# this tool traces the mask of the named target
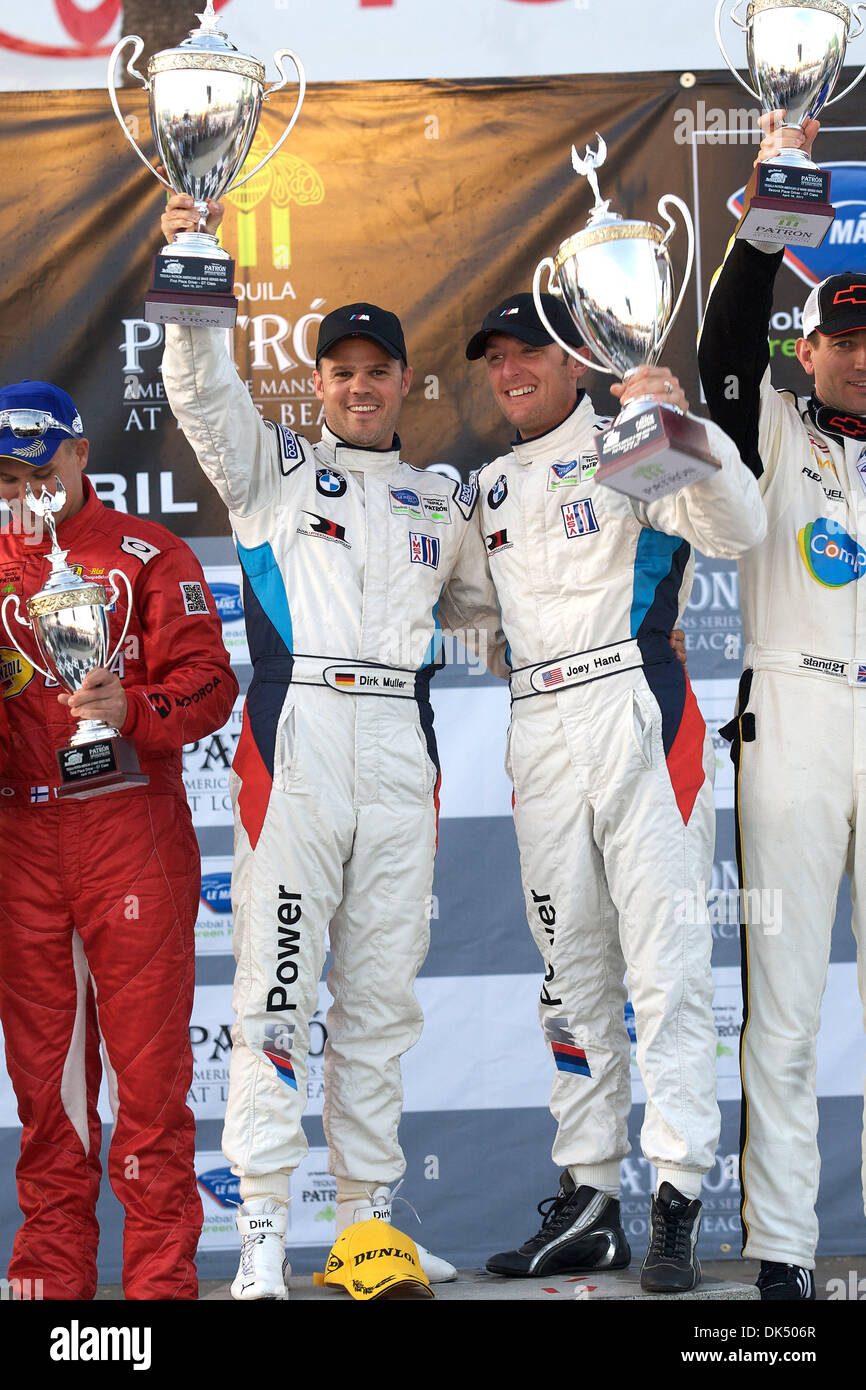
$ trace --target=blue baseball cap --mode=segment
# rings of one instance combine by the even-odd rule
[[[39,467],[48,463],[64,440],[84,438],[81,416],[70,396],[55,384],[39,381],[24,380],[0,388],[0,456]]]

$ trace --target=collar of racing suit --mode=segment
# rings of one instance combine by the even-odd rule
[[[527,465],[535,461],[564,461],[575,448],[575,436],[584,430],[589,420],[594,422],[595,417],[592,403],[586,392],[581,390],[572,411],[555,427],[544,434],[526,441],[519,438],[512,442],[512,449],[517,461]]]
[[[843,443],[846,437],[862,442],[866,442],[866,417],[848,413],[823,404],[814,393],[810,396],[807,407],[809,415],[816,426],[824,433]]]
[[[400,461],[400,441],[398,436],[394,434],[393,447],[387,451],[353,446],[338,437],[326,424],[322,426],[321,441],[317,448],[317,456],[325,459],[332,466],[355,472],[380,471],[392,468]]]

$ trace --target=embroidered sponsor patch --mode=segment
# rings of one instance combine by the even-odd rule
[[[450,524],[451,520],[449,498],[432,495],[424,495],[421,499],[422,506],[425,518],[429,521],[445,524]]]
[[[409,532],[410,561],[433,568],[438,568],[440,551],[440,539],[419,533]]]
[[[124,536],[120,546],[121,550],[137,559],[144,565],[148,564],[153,558],[161,553],[157,547],[137,537]]]
[[[487,549],[491,555],[512,547],[513,543],[508,541],[507,532],[507,528],[496,532],[486,535]]]
[[[488,492],[487,497],[488,505],[493,509],[497,509],[506,500],[508,493],[508,488],[506,476],[502,473]]]
[[[466,520],[470,520],[478,499],[478,488],[474,473],[469,483],[458,483],[452,496],[458,508]]]
[[[334,469],[323,467],[316,470],[316,490],[324,496],[337,498],[344,495],[347,490],[347,481],[344,475]]]
[[[317,537],[342,544],[346,548],[351,548],[351,544],[345,540],[346,531],[345,527],[331,520],[305,510],[304,514],[312,518],[312,523],[307,527],[297,527],[297,534],[305,535],[311,537]]]
[[[569,539],[600,531],[591,500],[587,498],[565,504],[561,508],[566,535]]]
[[[558,1070],[585,1076],[591,1078],[592,1074],[583,1049],[560,1042],[551,1042],[551,1047],[556,1067]]]
[[[390,510],[395,515],[407,515],[420,520],[422,516],[420,496],[410,489],[398,489],[389,487]]]
[[[31,664],[14,648],[0,645],[0,693],[4,700],[13,698],[21,693],[34,677],[35,671]]]
[[[185,611],[187,615],[194,615],[207,614],[209,610],[201,583],[196,581],[179,581]]]
[[[160,691],[147,694],[148,702],[161,719],[167,718],[171,711],[171,701],[169,697]]]

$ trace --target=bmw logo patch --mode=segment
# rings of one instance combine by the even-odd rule
[[[325,467],[317,469],[316,477],[316,488],[319,493],[328,497],[342,497],[347,491],[347,482],[345,476],[333,469]]]
[[[505,500],[508,492],[506,476],[501,474],[496,482],[489,491],[487,497],[489,506],[493,509],[498,508]]]

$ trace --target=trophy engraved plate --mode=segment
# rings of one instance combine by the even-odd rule
[[[66,562],[68,554],[59,547],[53,515],[65,505],[66,493],[59,481],[54,496],[44,486],[38,500],[28,485],[24,498],[31,511],[44,517],[52,542],[48,558],[52,570],[44,588],[26,601],[28,618],[21,617],[18,595],[7,595],[0,607],[0,619],[13,648],[20,651],[20,639],[13,633],[8,616],[11,611],[18,625],[30,628],[45,666],[23,653],[34,668],[74,694],[90,670],[110,667],[125,638],[132,609],[132,588],[122,570],[112,570],[108,577],[113,587],[110,596],[102,585],[84,581]],[[55,795],[82,798],[115,790],[124,790],[149,783],[149,775],[141,773],[133,744],[101,720],[80,719],[67,747],[57,751],[61,780]],[[117,579],[126,586],[127,614],[120,637],[110,656],[108,609],[120,596]]]
[[[108,87],[112,106],[126,136],[141,159],[169,191],[189,194],[195,201],[200,220],[198,231],[180,233],[155,257],[153,285],[145,300],[145,320],[194,326],[232,327],[238,312],[233,290],[235,263],[213,235],[204,230],[208,214],[207,200],[216,201],[254,176],[280,148],[297,120],[305,95],[305,73],[298,57],[289,49],[280,50],[273,56],[282,80],[265,90],[265,66],[256,58],[238,52],[218,24],[212,0],[208,0],[199,25],[175,48],[158,53],[149,60],[146,80],[134,66],[144,46],[139,36],[124,37],[114,48],[108,63]],[[167,179],[157,174],[134,140],[120,113],[115,88],[115,71],[120,54],[130,42],[134,49],[126,69],[148,92],[152,133]],[[293,62],[298,82],[298,94],[293,114],[278,141],[248,174],[238,177],[253,143],[263,102],[288,85],[290,78],[284,69],[285,60]]]
[[[721,33],[721,18],[729,0],[718,0],[715,15],[715,35],[726,64],[739,83],[761,104],[763,112],[785,109],[784,126],[803,127],[806,121],[818,117],[823,107],[841,99],[862,79],[866,66],[840,94],[832,96],[844,62],[848,41],[863,32],[862,19],[840,0],[750,0],[744,22],[736,13],[744,0],[736,0],[727,17],[746,34],[746,61],[753,85],[742,80],[728,56]],[[802,150],[787,147],[771,160],[762,162],[753,173],[744,195],[744,211],[735,233],[737,237],[804,247],[820,246],[836,214],[830,200],[830,174],[813,163]]]
[[[595,170],[603,164],[608,150],[601,136],[597,150],[588,149],[582,159],[572,147],[572,167],[589,181],[596,200],[585,228],[562,242],[555,256],[538,263],[533,280],[533,300],[542,323],[558,345],[583,364],[625,380],[641,365],[656,365],[682,302],[693,262],[694,234],[689,208],[673,195],[663,196],[657,207],[668,226],[666,231],[655,224],[620,218],[600,196]],[[704,424],[671,406],[643,397],[626,403],[612,427],[595,438],[598,461],[595,481],[642,501],[650,501],[711,475],[721,466],[711,452]],[[541,274],[548,269],[547,292],[562,299],[585,344],[595,353],[595,358],[585,357],[558,336],[546,318],[541,297]],[[667,246],[677,226],[667,210],[671,205],[679,209],[688,237],[687,263],[679,295],[674,303],[674,277]]]

